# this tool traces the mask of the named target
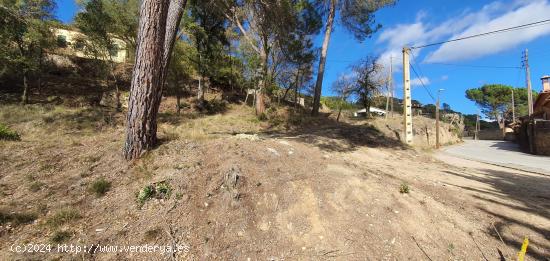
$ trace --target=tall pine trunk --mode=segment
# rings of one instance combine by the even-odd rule
[[[313,102],[312,115],[314,116],[318,115],[319,111],[321,94],[322,90],[322,84],[324,75],[326,59],[329,44],[336,11],[337,0],[331,0],[329,13],[326,26],[325,34],[322,47],[318,70],[317,78],[315,87],[314,92],[314,98]]]
[[[260,115],[265,112],[265,108],[264,93],[266,89],[268,82],[268,57],[267,48],[269,48],[265,44],[260,53],[262,71],[262,75],[259,82],[259,89],[256,93],[256,101],[255,106],[257,115]],[[264,43],[267,43],[267,40],[264,40]]]
[[[141,154],[155,145],[157,139],[156,135],[157,125],[156,119],[161,100],[163,87],[166,77],[172,51],[179,25],[187,0],[143,0],[140,9],[140,18],[139,31],[128,107],[126,140],[124,148],[124,157],[128,160],[138,158]]]
[[[27,71],[26,69],[23,73],[23,91],[21,99],[21,104],[25,105],[26,104],[28,103],[28,98],[29,86],[27,76]]]
[[[126,139],[124,149],[124,156],[128,161],[139,157],[146,151],[151,149],[155,144],[157,140],[156,132],[157,130],[157,115],[159,107],[163,81],[163,62],[166,27],[166,23],[170,0],[143,0],[140,9],[140,17],[138,39],[135,64],[133,70],[129,102],[128,106]]]

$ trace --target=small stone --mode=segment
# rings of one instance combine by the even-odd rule
[[[273,154],[277,156],[279,156],[279,155],[278,151],[272,148],[269,148],[268,146],[267,150]]]
[[[209,205],[206,201],[204,204],[205,207],[208,207]]]

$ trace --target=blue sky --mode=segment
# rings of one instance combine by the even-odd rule
[[[401,49],[404,45],[415,46],[456,38],[543,20],[550,19],[550,0],[505,0],[483,1],[449,1],[433,0],[401,0],[394,6],[380,10],[376,15],[377,21],[383,25],[382,29],[364,42],[359,42],[340,25],[336,25],[329,47],[326,71],[323,84],[323,95],[331,95],[331,84],[340,76],[350,73],[349,66],[367,55],[379,56],[379,62],[388,67],[390,55],[394,57],[394,79],[397,98],[402,96],[402,78]],[[438,89],[443,88],[442,101],[450,104],[453,109],[466,113],[476,113],[477,109],[473,103],[466,99],[464,93],[466,89],[480,86],[486,83],[497,83],[525,87],[525,74],[522,69],[480,68],[466,67],[471,65],[484,66],[520,67],[523,50],[529,49],[533,88],[539,92],[541,88],[540,77],[550,73],[550,23],[540,26],[421,49],[414,52],[415,59],[413,63],[428,89],[435,95]],[[73,0],[57,0],[57,17],[64,22],[71,22],[77,8]],[[424,103],[434,103],[415,75],[411,72],[413,84],[413,98]],[[316,43],[320,46],[323,39],[321,35],[316,38]]]

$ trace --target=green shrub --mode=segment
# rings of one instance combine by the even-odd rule
[[[403,182],[400,186],[399,191],[400,193],[405,194],[410,192],[410,190],[408,184],[404,183]]]
[[[142,205],[148,200],[152,198],[165,199],[170,197],[172,189],[168,183],[163,181],[163,182],[156,183],[151,185],[148,185],[142,188],[137,194],[137,199],[139,204]]]
[[[90,191],[96,194],[97,197],[99,197],[103,196],[106,192],[110,190],[111,186],[111,183],[103,178],[104,177],[101,177],[90,184],[89,188],[89,192]]]
[[[146,186],[140,190],[137,197],[138,201],[141,205],[145,203],[145,201],[146,201],[153,197],[154,193],[154,188],[152,185],[148,185]]]
[[[169,197],[171,193],[171,189],[167,182],[161,182],[156,185],[156,190],[158,199],[159,198],[169,198]]]
[[[20,135],[16,132],[10,129],[6,126],[0,123],[0,140],[4,140],[19,141],[21,140]]]
[[[46,221],[46,225],[47,225],[54,228],[81,218],[82,217],[79,212],[79,211],[74,209],[68,208],[57,211],[54,215],[49,217]]]

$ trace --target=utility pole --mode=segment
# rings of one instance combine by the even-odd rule
[[[403,123],[404,127],[404,136],[403,138],[406,144],[412,144],[413,140],[412,115],[411,95],[410,76],[410,65],[409,56],[410,48],[404,46],[403,51],[403,101],[404,119]]]
[[[514,94],[514,90],[513,88],[511,89],[512,93],[512,122],[514,123],[516,118],[515,113],[515,103]]]
[[[526,72],[526,82],[528,94],[528,113],[530,117],[533,113],[533,103],[532,88],[531,83],[530,70],[528,54],[528,49],[526,49],[524,53],[524,64]]]
[[[445,89],[439,89],[436,103],[436,149],[439,149],[440,147],[440,107],[440,93]]]
[[[387,81],[387,91],[386,106],[386,110],[385,119],[387,119],[388,118],[389,110],[390,97],[392,92],[392,58],[394,57],[390,56],[390,69]],[[393,107],[394,106],[391,106],[392,108],[391,108],[393,112]],[[392,96],[392,101],[393,99],[394,98]]]

